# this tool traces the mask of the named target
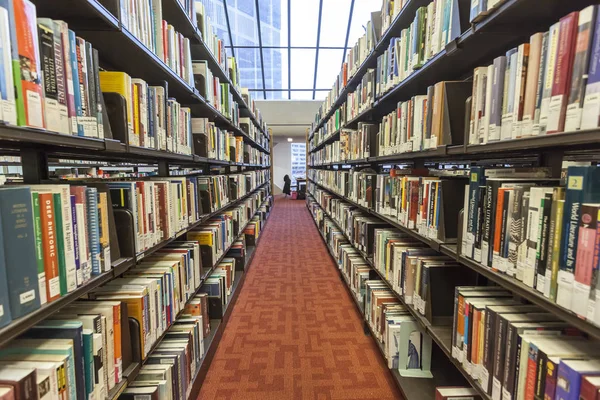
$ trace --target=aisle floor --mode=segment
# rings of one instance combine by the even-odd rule
[[[361,318],[314,224],[304,201],[277,198],[243,286],[226,327],[200,393],[199,399],[259,399],[263,400],[312,399],[401,399],[400,394],[372,338],[364,334]]]

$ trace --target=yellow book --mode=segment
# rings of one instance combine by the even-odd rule
[[[213,247],[214,246],[213,233],[212,231],[191,231],[189,232],[188,233],[188,240],[197,241],[198,241],[200,245],[205,245]]]
[[[133,131],[133,109],[131,89],[131,77],[127,74],[123,72],[109,71],[100,71],[99,73],[101,92],[111,92],[118,93],[125,98],[127,106],[127,117],[129,136],[131,142]]]
[[[130,86],[132,86],[133,103],[133,130],[134,134],[133,143],[130,137],[130,145],[134,145],[139,146],[140,144],[140,115],[138,86],[134,84]]]

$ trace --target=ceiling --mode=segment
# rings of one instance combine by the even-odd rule
[[[318,109],[322,101],[267,101],[261,100],[256,102],[264,119],[272,130],[275,142],[280,138],[285,138],[290,137],[303,139],[306,135],[306,131],[310,126]]]
[[[234,55],[237,61],[242,86],[250,89],[255,99],[273,100],[280,99],[309,100],[323,100],[331,88],[346,58],[347,50],[352,47],[363,34],[371,12],[380,8],[380,2],[371,0],[195,0],[204,4],[219,37],[223,40],[229,55]]]

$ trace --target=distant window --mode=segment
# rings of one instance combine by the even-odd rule
[[[291,175],[292,185],[295,185],[297,178],[306,178],[306,143],[291,143]]]

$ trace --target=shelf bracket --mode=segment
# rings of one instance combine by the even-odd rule
[[[166,177],[170,176],[169,165],[169,163],[165,160],[160,160],[158,163],[158,176],[162,177]]]

